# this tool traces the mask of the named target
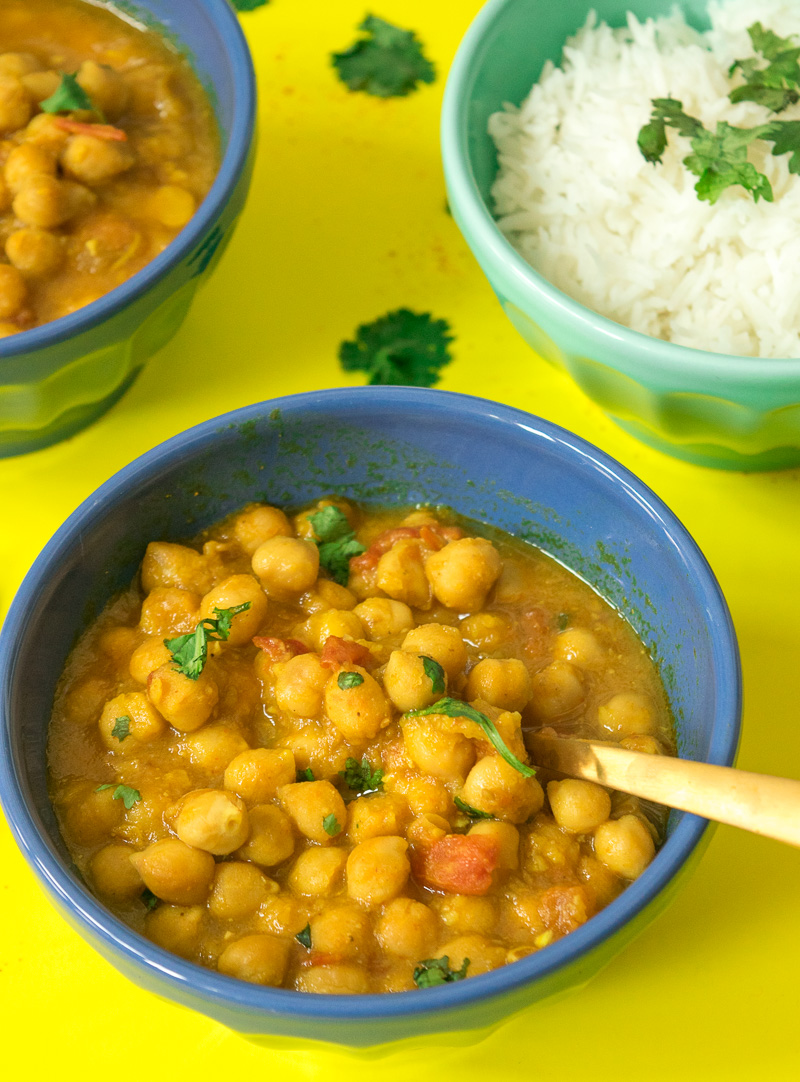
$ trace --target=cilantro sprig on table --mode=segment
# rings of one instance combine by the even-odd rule
[[[164,639],[164,644],[171,653],[173,662],[178,671],[193,681],[199,679],[207,661],[209,641],[226,641],[230,633],[233,617],[251,608],[251,602],[245,602],[227,609],[214,608],[215,618],[207,618],[199,621],[194,631],[171,639]]]
[[[470,959],[464,958],[461,967],[457,970],[451,969],[448,955],[441,958],[427,959],[420,962],[414,969],[413,978],[418,988],[434,987],[446,983],[460,981],[466,977]]]
[[[346,586],[349,578],[349,562],[352,557],[360,555],[366,551],[365,546],[358,541],[345,514],[336,505],[330,505],[308,516],[308,520],[314,532],[314,540],[318,545],[321,565],[338,584]]]
[[[451,361],[450,344],[453,340],[447,320],[434,320],[430,313],[417,313],[405,308],[399,308],[374,321],[359,326],[354,340],[343,342],[339,349],[339,359],[344,371],[365,371],[370,385],[403,385],[431,387],[438,383],[441,369]]]
[[[433,83],[436,74],[434,66],[424,55],[421,42],[413,31],[400,28],[379,17],[368,14],[358,28],[364,34],[351,47],[340,53],[332,53],[332,63],[340,78],[351,91],[361,91],[383,98],[409,95],[421,83]]]
[[[354,758],[350,757],[346,759],[345,770],[339,772],[348,788],[355,792],[364,793],[378,791],[383,788],[383,770],[379,768],[374,770],[366,757],[362,758],[360,763]]]
[[[405,716],[414,717],[432,715],[442,715],[454,718],[464,718],[478,724],[501,757],[523,776],[530,777],[535,775],[535,769],[521,762],[506,745],[496,727],[489,717],[463,701],[451,698],[444,698],[423,709],[408,711]]]
[[[791,153],[789,172],[800,173],[800,121],[772,121],[749,128],[737,128],[723,121],[717,121],[715,132],[708,131],[700,120],[685,113],[682,101],[670,97],[652,99],[651,119],[640,130],[637,141],[641,153],[650,163],[660,163],[667,144],[667,127],[673,128],[682,136],[689,139],[692,152],[683,158],[686,168],[699,178],[695,186],[698,198],[713,205],[724,191],[739,185],[752,195],[755,202],[762,198],[769,203],[774,201],[773,191],[767,176],[757,170],[747,157],[749,145],[759,140],[773,142],[772,155]],[[748,32],[754,49],[761,56],[735,60],[728,72],[730,76],[740,72],[745,83],[731,90],[729,97],[732,103],[751,101],[777,113],[800,101],[800,46],[795,46],[790,38],[780,38],[757,22],[749,27]]]

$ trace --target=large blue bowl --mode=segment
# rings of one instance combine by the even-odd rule
[[[46,890],[66,919],[114,965],[138,984],[211,1016],[250,1036],[269,1034],[368,1045],[421,1034],[487,1026],[515,1009],[587,980],[665,905],[706,833],[705,820],[673,812],[666,842],[647,871],[606,909],[568,937],[510,966],[461,982],[422,992],[334,997],[253,986],[193,965],[155,946],[122,924],[91,895],[71,864],[47,797],[45,747],[55,684],[75,639],[109,598],[131,581],[149,539],[185,539],[254,498],[295,505],[331,491],[378,504],[442,503],[535,542],[593,584],[636,628],[660,667],[676,719],[681,755],[714,763],[733,763],[740,723],[740,670],[734,630],[716,579],[690,536],[659,499],[622,466],[586,442],[537,417],[486,400],[405,387],[322,391],[269,401],[211,420],[162,444],[122,470],[79,507],[48,544],[21,586],[0,636],[0,796],[13,833]]]
[[[128,0],[119,7],[145,24],[167,35],[189,58],[212,103],[221,134],[222,164],[211,190],[190,222],[164,251],[128,281],[84,308],[47,324],[0,340],[0,457],[32,451],[72,435],[104,413],[129,387],[148,358],[169,341],[183,322],[199,285],[211,272],[231,236],[250,184],[254,154],[255,80],[249,51],[234,11],[225,0]]]

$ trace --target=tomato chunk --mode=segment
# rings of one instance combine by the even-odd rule
[[[373,658],[368,648],[356,642],[344,639],[337,636],[328,636],[320,656],[322,665],[329,668],[352,665],[364,665]]]
[[[252,640],[256,646],[267,654],[273,662],[284,662],[297,655],[311,652],[309,648],[299,640],[293,639],[284,640],[279,638],[266,636],[255,636]]]
[[[433,844],[418,851],[414,859],[414,873],[422,884],[433,889],[468,895],[482,895],[487,893],[492,885],[492,875],[499,863],[499,845],[494,839],[478,835],[467,835],[451,834],[437,840]]]

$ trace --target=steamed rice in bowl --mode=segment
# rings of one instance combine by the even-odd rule
[[[694,188],[697,179],[684,165],[690,142],[670,129],[662,164],[649,164],[638,149],[637,135],[650,116],[652,98],[673,97],[712,131],[720,119],[742,128],[776,119],[766,108],[749,102],[731,104],[729,68],[735,59],[754,55],[747,28],[757,21],[778,35],[800,41],[800,8],[786,0],[710,2],[711,30],[702,35],[687,25],[681,13],[641,23],[629,13],[627,28],[611,29],[591,14],[578,34],[566,43],[561,68],[548,63],[526,101],[491,116],[489,130],[497,146],[500,168],[492,192],[498,225],[520,254],[556,287],[598,313],[645,334],[698,349],[749,356],[800,357],[800,176],[789,172],[789,155],[773,156],[770,144],[758,141],[750,145],[748,158],[771,182],[775,202],[756,201],[741,187],[728,188],[714,205],[700,200]],[[800,103],[780,113],[778,120],[800,120]]]

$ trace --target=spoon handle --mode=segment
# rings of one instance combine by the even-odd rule
[[[800,781],[743,771],[738,769],[671,757],[630,751],[611,745],[577,739],[528,734],[527,741],[534,762],[545,768],[578,778],[589,780],[614,789],[800,847]]]

